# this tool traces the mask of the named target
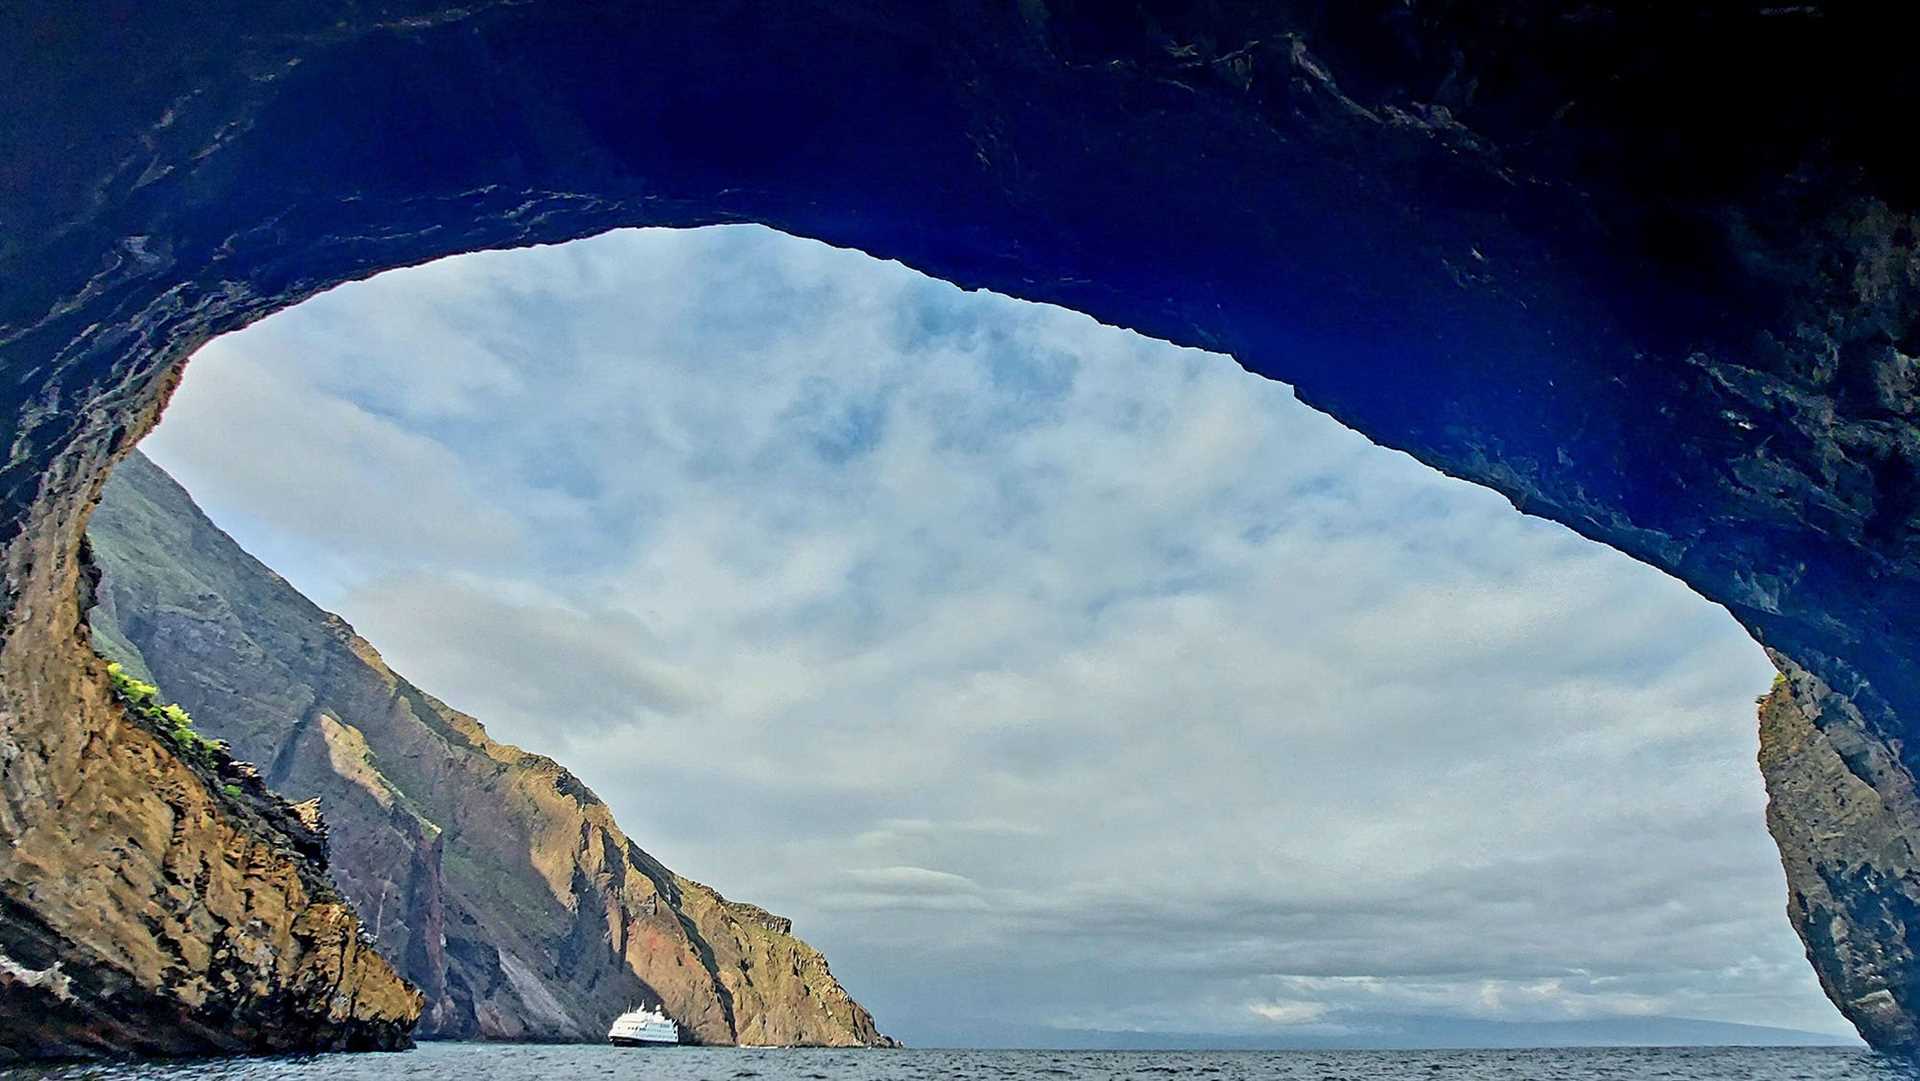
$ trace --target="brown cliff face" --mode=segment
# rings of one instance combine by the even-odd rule
[[[0,880],[8,899],[0,905],[0,1059],[141,1053],[173,1055],[405,1047],[422,1000],[362,937],[360,921],[326,874],[327,842],[319,821],[270,793],[252,768],[212,752],[190,756],[117,696],[101,661],[71,635],[63,665],[42,666],[16,648],[0,652]]]
[[[388,668],[371,645],[238,548],[152,463],[136,455],[119,467],[93,520],[92,535],[104,576],[93,624],[101,649],[146,672],[192,713],[201,729],[266,764],[271,785],[296,798],[319,798],[332,832],[334,878],[361,911],[381,950],[426,993],[420,1036],[517,1039],[598,1039],[629,1004],[658,1001],[700,1042],[854,1045],[885,1043],[866,1011],[845,994],[818,953],[790,935],[788,922],[676,875],[629,841],[594,794],[556,762],[491,740],[479,722],[416,688]]]
[[[1920,917],[1920,857],[1912,840],[1920,835],[1920,789],[1902,761],[1868,733],[1858,709],[1816,677],[1776,654],[1783,675],[1760,701],[1760,763],[1769,794],[1768,825],[1779,847],[1789,886],[1788,912],[1827,993],[1875,1046],[1920,1046],[1913,989],[1920,981],[1920,944],[1906,935]]]
[[[165,739],[124,714],[117,700],[90,698],[80,726],[9,743],[8,812],[23,806],[58,810],[17,832],[18,842],[0,863],[9,884],[18,884],[36,907],[6,906],[0,940],[0,1062],[10,1057],[84,1057],[125,1052],[178,1055],[321,1049],[392,1049],[406,1046],[422,1000],[365,941],[356,915],[325,875],[325,836],[262,786],[256,773],[236,762],[208,771],[183,762]]]
[[[681,894],[680,908],[699,928],[713,955],[714,969],[732,1004],[739,1044],[776,1046],[828,1042],[838,1045],[891,1046],[895,1042],[878,1031],[871,1016],[833,978],[824,955],[791,935],[791,921],[749,904],[729,901],[710,888],[687,879],[675,879]],[[817,1037],[823,1031],[832,1037],[825,1042]]]

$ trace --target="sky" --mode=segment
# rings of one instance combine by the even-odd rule
[[[610,803],[627,834],[675,870],[787,915],[887,1030],[911,1042],[983,1042],[1024,1027],[1286,1036],[1363,1034],[1399,1015],[1517,1021],[1670,1015],[1849,1032],[1822,996],[1784,915],[1785,880],[1764,828],[1753,703],[1772,670],[1732,619],[1670,578],[1365,440],[1221,356],[1146,339],[1067,311],[945,285],[900,266],[753,226],[623,231],[556,247],[467,255],[346,285],[204,347],[146,450],[250,551],[373,641],[397,672],[487,723],[493,736],[560,759]]]

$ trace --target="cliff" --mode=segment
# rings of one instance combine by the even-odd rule
[[[18,840],[0,866],[21,899],[0,904],[0,1064],[18,1057],[87,1057],[124,1054],[191,1055],[318,1049],[392,1049],[406,1046],[422,1000],[371,947],[354,912],[326,876],[326,838],[318,823],[266,790],[253,769],[219,755],[201,763],[183,758],[170,739],[90,684],[76,697],[88,735],[76,745],[24,731],[1,747],[14,768],[3,814],[13,820],[22,804],[44,809],[32,823],[4,822]]]
[[[326,831],[311,807],[294,807],[267,789],[256,769],[188,736],[141,695],[124,695],[83,642],[74,641],[70,663],[26,676],[8,669],[9,685],[62,701],[59,713],[1,715],[0,879],[0,1064],[19,1058],[254,1053],[319,1049],[392,1049],[406,1046],[422,1000],[371,946],[354,911],[328,877]]]
[[[1920,854],[1913,845],[1920,832],[1920,801],[1913,776],[1890,752],[1865,735],[1857,708],[1815,676],[1785,658],[1776,656],[1783,673],[1759,702],[1760,764],[1769,794],[1768,826],[1779,847],[1789,889],[1787,912],[1828,995],[1859,1028],[1865,1038],[1877,1046],[1920,1046],[1920,1028],[1892,989],[1920,984],[1920,945],[1906,933],[1920,913]]]
[[[789,922],[674,874],[630,841],[590,790],[556,762],[491,740],[482,725],[397,676],[343,620],[316,607],[207,520],[180,487],[138,453],[116,468],[89,532],[103,578],[91,622],[97,647],[186,707],[204,733],[230,742],[236,754],[266,764],[266,783],[297,799],[318,799],[331,829],[334,880],[365,916],[381,952],[426,993],[420,1036],[558,1040],[602,1038],[614,1015],[633,1003],[658,1001],[702,1043],[852,1045],[885,1043],[870,1017],[834,979],[822,955],[791,935]]]

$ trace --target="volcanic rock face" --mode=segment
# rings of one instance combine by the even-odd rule
[[[80,640],[27,668],[20,653],[2,652],[9,692],[0,732],[0,893],[0,1063],[19,1057],[77,1057],[129,1053],[180,1055],[313,1049],[392,1049],[406,1046],[422,1001],[365,940],[359,920],[327,876],[327,844],[317,819],[268,792],[255,770],[216,754],[191,762],[160,732],[129,711],[109,690],[100,662]]]
[[[1784,673],[1760,702],[1761,764],[1769,792],[1768,825],[1779,846],[1789,885],[1789,914],[1828,993],[1875,1046],[1920,1046],[1915,988],[1920,986],[1920,942],[1909,937],[1920,918],[1920,854],[1913,845],[1920,832],[1920,801],[1911,772],[1870,735],[1857,708],[1819,679],[1784,657],[1775,657]]]
[[[427,993],[419,1036],[551,1040],[602,1039],[614,1016],[633,1004],[659,1002],[701,1042],[853,1046],[889,1043],[834,978],[821,954],[792,936],[790,922],[674,874],[623,836],[605,805],[556,762],[492,741],[478,722],[422,692],[387,668],[371,645],[245,553],[206,519],[173,480],[137,452],[118,466],[89,529],[96,560],[104,573],[91,626],[101,649],[184,705],[204,733],[231,741],[236,753],[271,766],[266,780],[281,793],[318,800],[331,828],[334,879],[365,917],[382,952]]]
[[[0,645],[0,899],[0,1059],[140,1054],[187,1055],[320,1049],[393,1049],[407,1046],[422,999],[363,938],[361,922],[328,878],[326,843],[317,821],[268,792],[254,772],[234,762],[195,763],[116,698],[104,666],[66,614],[88,602],[93,587],[66,544],[52,539],[79,520],[40,517],[31,542],[13,546],[6,569],[8,584],[41,601],[15,606]]]
[[[86,5],[30,0],[9,10],[0,54],[0,329],[9,453],[1,467],[0,728],[80,736],[74,703],[101,694],[76,649],[78,540],[104,470],[150,423],[186,355],[202,341],[341,281],[460,251],[566,239],[616,226],[751,220],[897,259],[958,283],[1059,303],[1159,337],[1224,350],[1361,431],[1683,578],[1859,714],[1855,731],[1893,771],[1913,771],[1920,701],[1920,329],[1915,326],[1920,177],[1905,164],[1920,72],[1907,55],[1920,13],[1892,4],[1547,4],[1532,0],[936,0],[910,5],[841,0],[643,5],[416,0],[275,5]],[[1892,908],[1887,919],[1848,926],[1850,950],[1811,949],[1830,989],[1852,986],[1852,965],[1902,949],[1909,922]],[[1830,884],[1903,880],[1905,866],[1820,827],[1807,843],[1859,852],[1874,873]],[[1842,1008],[1884,1045],[1908,1030],[1842,993]]]
[[[17,726],[0,746],[9,766],[0,822],[13,842],[0,865],[8,895],[0,913],[0,1063],[19,1056],[81,1057],[130,1052],[173,1055],[323,1049],[404,1048],[422,1001],[362,937],[360,921],[326,876],[326,840],[245,768],[199,771],[180,759],[165,739],[85,684],[67,705],[69,727]]]

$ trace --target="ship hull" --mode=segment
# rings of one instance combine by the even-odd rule
[[[655,1047],[678,1046],[679,1040],[641,1038],[637,1037],[611,1036],[607,1040],[611,1045],[623,1047]]]

